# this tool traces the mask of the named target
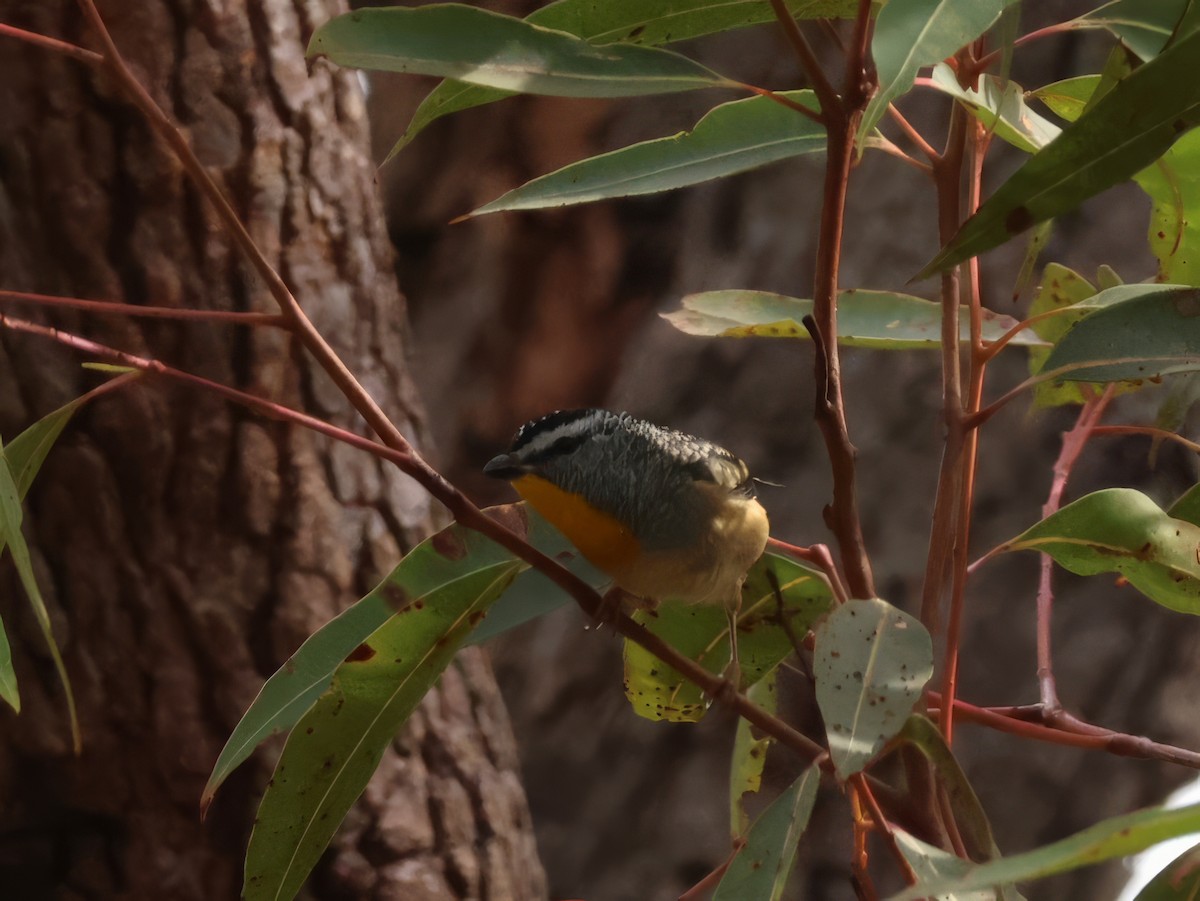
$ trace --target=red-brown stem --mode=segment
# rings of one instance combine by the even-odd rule
[[[94,52],[67,42],[5,24],[0,23],[0,36],[7,36],[72,58],[90,65],[97,66],[103,63],[103,56]]]
[[[978,453],[978,430],[966,430],[963,439],[960,502],[957,517],[957,530],[952,556],[952,575],[950,611],[946,635],[946,648],[943,675],[943,695],[952,701],[956,693],[959,655],[964,615],[971,519]],[[982,403],[986,363],[982,338],[983,309],[981,275],[978,257],[972,257],[967,264],[967,304],[970,317],[970,372],[965,414],[970,415],[977,411]],[[982,178],[988,135],[979,123],[972,120],[969,126],[967,152],[968,180],[967,215],[973,214],[982,201]],[[940,724],[948,746],[953,742],[953,707],[951,703]]]
[[[825,574],[827,583],[839,604],[849,599],[828,547],[823,544],[817,544],[807,547],[796,546],[774,538],[768,538],[768,548],[785,554],[815,565]]]
[[[852,785],[869,811],[876,830],[883,836],[885,844],[897,862],[907,884],[916,885],[917,877],[907,859],[898,846],[894,832],[872,791],[863,773],[859,772],[850,778]]]
[[[45,307],[71,308],[97,314],[199,321],[257,326],[289,327],[288,321],[280,314],[204,310],[137,305],[118,302],[90,300],[77,298],[45,295],[35,293],[0,289],[0,301],[25,302]]]
[[[1044,27],[1028,33],[1015,39],[1012,45],[1014,49],[1025,44],[1041,38],[1074,30],[1073,20]],[[975,75],[984,71],[1003,53],[1003,47],[982,56],[972,66],[971,74]]]
[[[1010,329],[997,340],[986,343],[983,352],[984,362],[988,362],[992,359],[1005,347],[1022,332],[1039,322],[1072,311],[1070,307],[1062,307],[1049,310],[1023,320]]]
[[[852,875],[860,898],[877,899],[878,895],[868,868],[869,860],[868,838],[871,830],[871,826],[864,811],[864,800],[858,790],[856,781],[851,776],[849,796],[853,821],[853,843],[851,863]]]
[[[779,93],[747,83],[738,83],[740,87],[759,96],[765,97],[792,110],[800,113],[820,125],[825,125],[824,120],[820,113],[809,108]]]
[[[1089,397],[1080,410],[1075,428],[1063,434],[1060,453],[1053,467],[1052,484],[1042,511],[1043,520],[1059,510],[1066,485],[1073,467],[1086,444],[1092,429],[1096,425],[1113,394],[1114,386],[1110,384],[1101,395]],[[1052,577],[1054,560],[1047,554],[1041,554],[1039,585],[1037,595],[1037,674],[1042,707],[1052,719],[1063,710],[1057,694],[1052,662],[1052,645],[1051,626],[1053,599]]]
[[[1036,741],[1103,751],[1120,756],[1160,760],[1200,770],[1200,752],[1155,742],[1145,737],[1116,732],[1079,721],[1073,717],[1061,724],[1049,725],[1030,720],[1029,716],[1042,717],[1041,705],[1017,708],[982,708],[956,698],[954,704],[958,718]],[[930,716],[940,716],[942,707],[941,697],[936,692],[926,692]]]
[[[894,104],[889,104],[886,111],[900,127],[909,139],[924,155],[932,163],[939,159],[940,155],[924,138],[919,132],[899,110]]]
[[[699,901],[703,898],[708,897],[708,893],[715,889],[736,857],[744,847],[746,843],[744,839],[737,839],[728,857],[712,871],[704,876],[701,880],[685,891],[678,897],[677,901]]]
[[[229,202],[194,153],[186,139],[128,68],[92,0],[76,0],[101,42],[107,67],[144,116],[151,127],[170,148],[188,175],[214,208],[224,228],[257,271],[300,341],[370,427],[388,447],[414,454],[408,442],[311,322],[287,286],[258,247]]]
[[[932,175],[932,167],[928,164],[911,157],[886,137],[881,135],[876,135],[869,139],[869,144],[879,150],[897,158],[926,175]]]
[[[139,357],[63,331],[0,314],[0,327],[48,338],[83,353],[106,359],[160,377],[198,387],[273,418],[294,423],[389,461],[424,487],[430,494],[447,508],[458,523],[488,537],[546,575],[573,598],[592,619],[599,618],[603,612],[615,630],[678,671],[710,697],[724,699],[737,714],[810,761],[826,756],[823,766],[829,767],[825,749],[749,700],[743,694],[729,691],[727,683],[682,654],[629,617],[604,610],[602,597],[587,584],[552,559],[525,542],[523,538],[483,512],[412,450],[390,448],[301,412],[169,366],[157,360]]]
[[[772,8],[808,79],[820,104],[823,116],[827,119],[834,110],[841,110],[842,104],[833,86],[824,73],[796,20],[787,9],[784,0],[771,0]]]
[[[1092,429],[1092,436],[1111,435],[1142,435],[1161,440],[1167,440],[1176,442],[1194,452],[1200,453],[1200,443],[1193,442],[1176,433],[1149,426],[1097,426]]]

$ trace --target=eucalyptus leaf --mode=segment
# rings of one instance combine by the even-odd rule
[[[768,734],[756,735],[756,729],[747,719],[738,718],[731,758],[730,777],[731,832],[734,839],[745,835],[750,825],[750,818],[746,808],[746,796],[757,794],[761,788],[763,770],[772,739]],[[746,690],[748,699],[770,714],[777,713],[778,699],[776,688],[777,670],[770,673]]]
[[[1027,153],[1036,153],[1056,138],[1060,132],[1059,128],[1026,106],[1022,89],[1014,82],[989,75],[981,75],[978,89],[962,88],[954,71],[944,63],[938,63],[933,69],[932,82],[935,88],[956,99],[999,138]]]

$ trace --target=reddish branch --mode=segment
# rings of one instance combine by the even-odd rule
[[[101,301],[0,289],[0,301],[23,302],[45,307],[71,308],[102,315],[200,321],[229,324],[273,326],[284,328],[289,326],[288,320],[280,314],[205,310],[151,306],[139,306],[121,302]]]

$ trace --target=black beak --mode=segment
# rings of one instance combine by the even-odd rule
[[[525,473],[528,469],[517,460],[513,454],[505,453],[495,457],[483,467],[483,472],[487,475],[500,479],[511,480]]]

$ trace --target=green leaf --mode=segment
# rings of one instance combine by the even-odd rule
[[[819,124],[767,97],[756,97],[723,104],[709,111],[690,132],[643,142],[574,163],[530,182],[473,211],[470,216],[509,210],[535,209],[591,202],[604,199],[667,191],[747,171],[777,161],[825,150],[825,131]],[[794,91],[782,95],[814,110],[818,108],[811,91]]]
[[[972,863],[924,842],[900,828],[893,827],[897,845],[919,880],[923,883],[944,879],[960,879],[971,867]],[[988,888],[961,893],[935,895],[936,901],[997,901],[994,889]]]
[[[682,310],[662,314],[663,318],[684,333],[701,336],[810,338],[801,320],[812,312],[812,301],[759,291],[741,290],[724,290],[688,295],[681,302]],[[941,307],[938,303],[898,293],[851,289],[839,293],[839,344],[884,349],[931,349],[940,345]],[[1010,317],[984,310],[983,338],[995,341],[1018,323]],[[1027,330],[1014,338],[1013,345],[1046,345],[1044,341]],[[970,340],[968,315],[963,307],[961,336],[964,343]]]
[[[1196,77],[1196,60],[1200,50],[1200,33],[1194,33],[1130,74],[1087,110],[1050,145],[1031,158],[989,198],[917,277],[923,278],[1001,244],[1032,225],[1072,209],[1090,197],[1134,175],[1165,153],[1180,135],[1200,121],[1200,78]]]
[[[591,0],[560,0],[533,11],[525,22],[569,33],[595,44],[624,41],[649,47],[773,21],[774,14],[768,0],[607,0],[603,4]],[[511,92],[448,81],[437,86],[422,102],[414,114],[404,134],[388,154],[389,160],[411,142],[419,132],[440,117],[512,96]],[[804,19],[854,17],[857,6],[857,0],[786,0],[786,5],[795,17]]]
[[[881,748],[902,729],[933,670],[932,640],[921,622],[880,599],[850,600],[837,607],[817,628],[813,665],[818,705],[825,721],[830,751],[838,775],[843,781],[863,769]]]
[[[58,646],[55,640],[48,611],[36,580],[28,548],[21,530],[22,517],[21,493],[13,470],[35,473],[48,446],[44,441],[31,440],[27,446],[30,460],[37,459],[37,463],[23,466],[10,460],[2,443],[0,443],[0,547],[6,544],[16,566],[20,581],[34,611],[65,693],[75,754],[81,753],[82,744],[74,697],[69,678]],[[15,674],[12,670],[10,658],[7,672],[0,672],[0,681],[11,682],[15,692]],[[48,427],[36,434],[43,436],[53,429]]]
[[[1135,176],[1135,180],[1150,197],[1153,203],[1149,227],[1149,247],[1159,263],[1157,281],[1185,285],[1200,286],[1200,130],[1193,130],[1182,136],[1177,143],[1152,165]]]
[[[1105,28],[1115,35],[1143,60],[1149,60],[1158,54],[1166,43],[1187,4],[1187,0],[1114,0],[1076,19],[1073,24],[1080,28]]]
[[[1197,483],[1176,500],[1167,511],[1167,515],[1173,518],[1185,521],[1194,525],[1200,526],[1200,483]]]
[[[1126,285],[1104,291],[1094,297],[1090,302],[1102,308],[1074,324],[1056,345],[1045,362],[1043,371],[1065,370],[1059,378],[1068,380],[1099,382],[1148,379],[1167,374],[1200,369],[1200,289],[1176,286]]]
[[[878,14],[872,42],[872,55],[877,67],[879,89],[866,108],[859,127],[858,144],[861,149],[867,137],[883,117],[889,104],[910,89],[920,68],[932,65],[950,56],[990,28],[1014,0],[890,0]]]
[[[713,901],[777,901],[782,894],[793,865],[799,839],[808,823],[815,801],[820,781],[820,768],[814,763],[760,815],[749,832],[746,846],[734,857],[713,896]]]
[[[754,728],[745,718],[738,718],[730,769],[731,834],[735,839],[746,834],[750,826],[750,820],[745,803],[745,796],[758,793],[761,788],[762,775],[768,751],[772,743],[771,737],[765,733],[756,737]],[[747,698],[768,712],[774,714],[778,710],[776,686],[777,671],[773,671],[747,690]]]
[[[1188,807],[1169,810],[1153,808],[1109,819],[1065,839],[1026,853],[982,864],[971,864],[963,873],[924,880],[891,897],[890,901],[912,901],[929,896],[952,894],[958,897],[961,893],[1040,878],[1136,853],[1166,839],[1200,829],[1200,804]]]
[[[84,398],[76,398],[35,422],[8,443],[3,452],[18,492],[18,497],[23,500],[50,450],[76,411],[84,403]]]
[[[1200,895],[1200,845],[1185,851],[1164,868],[1139,892],[1134,901],[1195,901]]]
[[[1084,305],[1097,294],[1095,287],[1082,276],[1068,268],[1056,263],[1048,263],[1044,269],[1041,284],[1028,312],[1029,318],[1056,311],[1063,311],[1032,324],[1032,331],[1052,345],[1059,341],[1073,325],[1096,310]],[[1082,404],[1085,400],[1083,390],[1078,383],[1043,381],[1034,387],[1035,404],[1042,408],[1071,404]],[[1041,372],[1052,348],[1048,346],[1029,349],[1029,367],[1031,376]]]
[[[933,70],[932,82],[936,88],[956,99],[974,116],[1004,141],[1028,153],[1036,153],[1056,138],[1060,132],[1059,128],[1034,112],[1026,106],[1022,89],[1012,81],[1004,81],[992,75],[981,76],[979,89],[962,88],[953,70],[944,63],[938,63]]]
[[[457,4],[436,4],[413,8],[398,7],[361,9],[333,18],[316,31],[308,48],[309,57],[323,55],[342,66],[438,76],[504,90],[572,97],[620,97],[690,90],[707,87],[737,87],[737,84],[680,55],[663,50],[624,44],[599,47],[564,32],[551,30],[485,10]]]
[[[0,621],[0,699],[9,704],[15,712],[20,713],[21,706],[19,693],[15,671],[12,660],[10,647],[2,621]]]
[[[1075,77],[1059,81],[1034,90],[1029,94],[1043,103],[1054,113],[1068,122],[1075,122],[1082,113],[1100,83],[1101,76],[1096,74]]]
[[[247,854],[243,897],[249,901],[295,896],[352,804],[358,798],[399,729],[448,664],[478,619],[526,564],[509,557],[463,572],[397,613],[352,652],[336,670],[331,687],[292,730],[259,807]],[[461,542],[470,543],[473,538],[461,533]],[[460,544],[453,554],[467,550]]]
[[[1132,489],[1112,488],[1092,493],[1066,506],[992,552],[1030,550],[1049,554],[1059,565],[1078,575],[1118,573],[1140,592],[1161,605],[1185,613],[1200,614],[1200,564],[1195,553],[1200,544],[1200,526],[1170,516],[1145,495]]]
[[[749,571],[743,589],[737,636],[742,689],[750,687],[766,675],[794,650],[790,638],[778,622],[778,601],[767,572],[772,570],[779,583],[792,633],[801,638],[832,602],[827,584],[819,574],[782,555],[768,552]],[[703,717],[710,703],[698,688],[637,644],[625,641],[625,691],[636,713],[648,719],[693,723]],[[640,611],[633,617],[682,653],[716,674],[724,671],[730,660],[727,617],[722,604],[687,605],[665,602],[654,611]]]

